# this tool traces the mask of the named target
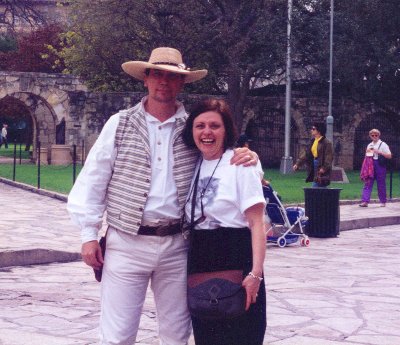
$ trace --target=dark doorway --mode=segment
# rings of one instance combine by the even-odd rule
[[[11,143],[16,142],[25,145],[25,149],[28,150],[32,144],[33,138],[33,124],[32,117],[28,108],[24,103],[10,96],[7,96],[0,100],[0,124],[4,123],[8,124],[8,142]]]

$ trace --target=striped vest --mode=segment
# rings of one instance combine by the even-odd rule
[[[151,182],[151,167],[150,150],[145,116],[139,105],[121,113],[116,133],[115,143],[117,151],[113,174],[109,183],[107,193],[107,224],[119,230],[136,235],[142,219],[143,210],[147,200]],[[197,150],[187,148],[182,139],[181,134],[187,118],[177,118],[173,135],[173,174],[177,189],[179,207],[183,209],[189,189],[198,156]]]

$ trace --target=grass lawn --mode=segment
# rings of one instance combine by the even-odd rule
[[[280,195],[284,203],[289,203],[304,202],[304,193],[303,188],[307,187],[311,187],[311,183],[305,183],[306,173],[305,171],[300,171],[293,174],[283,175],[277,170],[267,169],[269,170],[265,170],[265,178],[270,181],[272,186]],[[360,171],[350,171],[346,173],[350,183],[331,183],[330,188],[341,188],[340,196],[340,200],[359,200],[361,196],[361,192],[363,187],[363,183],[359,178]],[[400,181],[398,173],[393,173],[393,186],[392,197],[400,197]],[[372,200],[377,198],[376,184],[375,185],[371,196]],[[387,192],[389,198],[389,181],[390,177],[388,172],[387,177]]]
[[[299,203],[304,202],[304,187],[311,187],[311,183],[304,183],[306,175],[305,171],[300,171],[293,174],[283,175],[276,169],[269,169],[265,171],[265,178],[269,180],[272,186],[280,195],[284,203]],[[73,183],[73,168],[70,164],[69,166],[41,166],[41,188],[54,191],[68,195]],[[363,184],[359,177],[359,171],[351,171],[346,173],[350,183],[346,184],[340,183],[332,183],[329,187],[336,188],[341,188],[340,197],[341,200],[359,200]],[[16,164],[16,180],[30,185],[37,186],[37,166],[33,164]],[[13,168],[12,164],[0,164],[0,176],[5,178],[12,179],[13,175]],[[399,172],[393,174],[393,197],[400,197],[400,183]],[[373,199],[377,198],[376,187],[375,185],[372,195]],[[389,196],[389,173],[387,179],[388,198]],[[77,176],[81,169],[81,165],[77,165]]]
[[[43,189],[54,191],[65,194],[68,194],[73,184],[73,169],[72,165],[66,166],[46,166],[42,165],[40,168],[40,187]],[[23,165],[16,164],[16,181],[25,183],[36,187],[38,178],[37,178],[38,170],[37,166],[33,164],[21,164]],[[9,179],[13,178],[13,164],[0,164],[0,176]],[[81,165],[78,165],[76,174],[78,174],[81,169]]]
[[[7,148],[6,150],[3,144],[1,148],[0,149],[0,156],[9,157],[14,157],[14,143],[9,143]],[[17,161],[19,160],[20,150],[21,148],[21,158],[24,159],[29,159],[29,152],[27,151],[25,151],[25,144],[21,144],[21,145],[17,143],[16,146],[16,155]]]

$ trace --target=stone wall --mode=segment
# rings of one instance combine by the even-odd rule
[[[42,146],[49,147],[56,143],[56,126],[65,120],[65,145],[76,145],[79,158],[86,156],[99,134],[106,120],[121,109],[126,109],[133,106],[143,97],[143,93],[122,92],[118,93],[97,93],[89,92],[83,83],[76,77],[59,74],[0,72],[0,100],[5,97],[10,97],[25,104],[27,111],[32,118],[33,126],[34,149],[37,140],[41,140]],[[337,165],[347,169],[359,168],[366,145],[369,141],[368,130],[375,127],[381,129],[383,139],[388,142],[396,158],[396,166],[399,166],[400,146],[400,110],[389,104],[383,109],[373,104],[362,104],[346,99],[333,99],[334,132],[334,147],[338,150],[334,161]],[[253,139],[253,149],[259,153],[262,162],[265,167],[278,167],[284,153],[285,97],[250,97],[245,112],[246,116],[247,132]],[[310,129],[312,121],[325,121],[328,114],[328,99],[309,97],[294,93],[292,97],[291,141],[291,154],[295,160],[310,140]],[[200,99],[207,96],[183,94],[179,97],[188,109]]]

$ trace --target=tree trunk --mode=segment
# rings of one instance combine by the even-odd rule
[[[244,77],[242,81],[239,74],[235,74],[231,73],[228,78],[228,92],[227,97],[229,105],[230,106],[235,124],[239,132],[241,130],[244,116],[243,112],[247,99],[249,87],[248,77]]]

